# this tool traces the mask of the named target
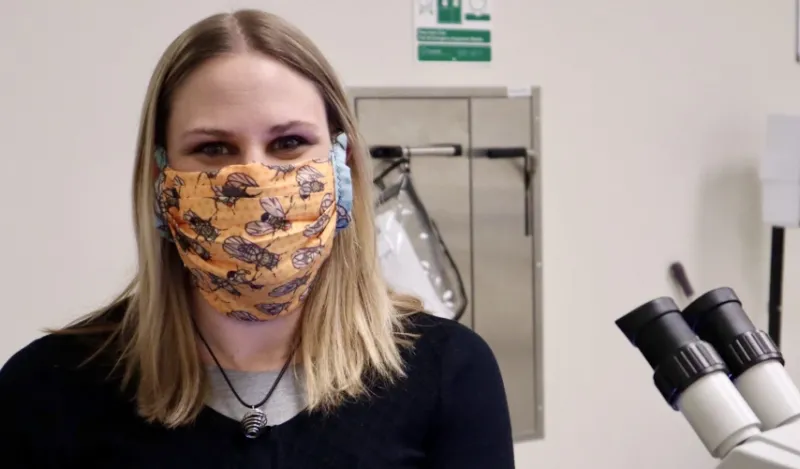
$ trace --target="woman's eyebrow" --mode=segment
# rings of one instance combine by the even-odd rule
[[[231,132],[221,129],[206,127],[197,127],[184,132],[182,135],[184,137],[197,136],[211,136],[219,138],[228,138],[232,136]]]
[[[280,134],[289,132],[295,130],[305,130],[312,131],[317,129],[317,125],[313,123],[307,121],[297,120],[291,120],[280,124],[274,125],[269,129],[269,134]]]
[[[269,128],[267,133],[272,134],[282,134],[296,130],[301,130],[314,131],[319,127],[315,124],[307,121],[297,120],[291,120],[286,122],[274,125]],[[188,130],[183,133],[182,137],[198,136],[211,136],[217,138],[229,138],[233,136],[233,132],[222,129],[210,127],[197,127]]]

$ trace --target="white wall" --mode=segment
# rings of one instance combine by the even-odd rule
[[[518,467],[565,469],[585,467],[633,468],[711,467],[711,461],[682,418],[669,410],[651,384],[650,370],[613,325],[614,318],[652,297],[670,292],[664,271],[671,260],[683,260],[698,290],[726,284],[737,289],[755,319],[765,327],[768,235],[758,218],[757,158],[763,142],[765,113],[776,111],[800,112],[800,66],[793,61],[793,0],[711,0],[505,0],[496,9],[495,61],[489,65],[413,63],[410,1],[312,0],[241,2],[219,0],[111,1],[5,0],[0,21],[0,118],[3,155],[0,244],[4,246],[0,295],[4,300],[0,357],[6,357],[36,336],[40,327],[58,325],[109,298],[132,271],[134,253],[129,216],[129,182],[138,112],[149,75],[162,49],[185,25],[211,12],[235,6],[259,6],[283,14],[307,31],[326,51],[349,86],[412,85],[542,85],[544,102],[544,180],[546,440],[518,445]],[[785,333],[785,352],[795,377],[800,377],[800,346],[791,338],[800,333],[800,297],[789,285],[799,276],[797,233],[789,236]]]

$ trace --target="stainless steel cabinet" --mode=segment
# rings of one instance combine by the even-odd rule
[[[361,130],[369,145],[427,146],[441,144],[459,144],[465,149],[462,157],[428,156],[412,157],[411,172],[414,184],[429,214],[435,221],[465,283],[469,305],[461,321],[479,333],[491,346],[501,367],[511,409],[513,430],[516,440],[539,438],[543,435],[541,304],[541,222],[540,203],[541,155],[539,137],[540,91],[536,88],[511,98],[504,88],[356,88],[349,91]],[[506,155],[497,156],[497,150],[507,150]]]

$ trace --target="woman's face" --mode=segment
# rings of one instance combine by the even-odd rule
[[[271,58],[257,53],[243,53],[223,56],[211,60],[192,73],[174,95],[167,127],[167,150],[170,167],[178,171],[212,171],[228,165],[253,163],[280,164],[326,157],[331,146],[324,101],[312,82]]]

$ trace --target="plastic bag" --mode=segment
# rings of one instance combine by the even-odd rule
[[[377,209],[376,224],[380,265],[386,282],[396,291],[421,297],[428,312],[441,317],[458,319],[467,308],[467,298],[460,274],[439,233],[413,188],[410,172],[402,171],[394,184],[380,193],[376,203]]]

